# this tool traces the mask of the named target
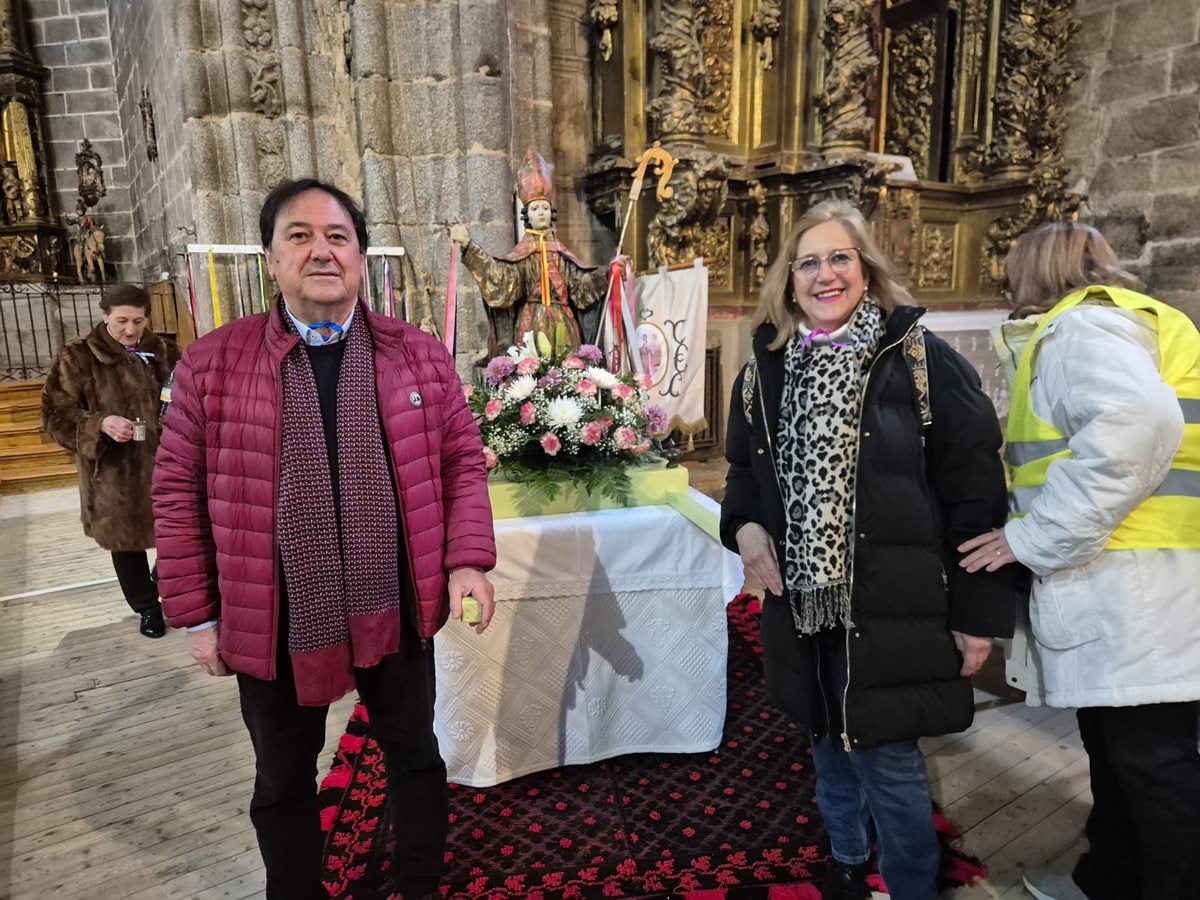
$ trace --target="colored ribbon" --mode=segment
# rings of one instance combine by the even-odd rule
[[[394,316],[394,303],[392,277],[389,259],[385,255],[384,260],[384,311],[389,316]]]
[[[546,240],[546,232],[527,228],[527,232],[537,237],[541,264],[540,282],[541,298],[544,308],[548,311],[551,304],[551,286],[549,264]]]
[[[235,283],[239,317],[245,317],[246,313],[241,278],[241,268],[237,256],[233,256],[233,272]]]
[[[609,266],[609,295],[608,299],[609,319],[609,326],[612,343],[609,368],[614,373],[620,372],[623,348],[626,338],[623,327],[621,308],[623,289],[621,274],[621,264],[619,259],[614,259]]]
[[[213,252],[211,246],[207,252],[207,259],[211,299],[213,311],[214,327],[219,328],[223,323],[220,306],[219,290]]]
[[[450,259],[447,280],[445,311],[442,335],[443,343],[452,356],[456,354],[456,317],[457,295],[457,272],[459,253],[458,247],[452,240],[450,250]]]
[[[187,269],[189,302],[191,316],[193,324],[193,332],[195,337],[199,337],[199,331],[197,317],[197,300],[195,286],[195,279],[191,254],[189,253],[185,255]]]
[[[261,311],[266,312],[268,307],[267,304],[267,293],[262,256],[256,254],[255,259],[260,290],[260,297]]]

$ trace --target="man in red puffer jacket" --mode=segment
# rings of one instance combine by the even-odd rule
[[[160,593],[171,626],[188,628],[189,653],[212,675],[237,674],[242,712],[256,753],[256,781],[250,811],[267,873],[267,898],[325,898],[315,776],[329,704],[357,688],[386,759],[390,796],[396,807],[393,885],[405,900],[436,895],[448,825],[446,772],[433,731],[434,665],[430,641],[449,616],[460,619],[463,596],[473,594],[482,607],[481,633],[494,610],[492,587],[483,573],[495,564],[495,547],[480,433],[467,407],[451,356],[433,339],[405,323],[370,312],[357,298],[367,242],[365,218],[348,195],[315,179],[282,183],[267,196],[259,218],[267,265],[281,292],[272,309],[220,328],[193,344],[180,362],[161,440],[153,486]]]

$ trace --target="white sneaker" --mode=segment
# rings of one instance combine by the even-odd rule
[[[1038,900],[1088,900],[1087,895],[1078,887],[1069,874],[1059,874],[1036,869],[1028,871],[1022,875],[1022,882],[1027,891]]]

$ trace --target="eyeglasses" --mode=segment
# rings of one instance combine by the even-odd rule
[[[846,272],[859,257],[859,248],[845,248],[834,250],[824,257],[809,255],[792,260],[791,267],[793,274],[804,280],[811,281],[816,279],[821,269],[822,265],[828,263],[832,271],[839,274]]]

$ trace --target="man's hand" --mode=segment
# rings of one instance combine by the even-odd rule
[[[996,571],[1005,565],[1017,561],[1011,547],[1008,542],[1003,527],[977,536],[958,546],[958,551],[965,554],[958,564],[968,572],[972,573],[984,568],[989,572]]]
[[[218,635],[220,624],[210,628],[187,633],[188,650],[191,656],[209,675],[222,676],[231,674],[220,656],[218,648]]]
[[[456,243],[461,247],[465,247],[470,241],[470,235],[468,227],[460,222],[449,226],[449,235],[452,241]]]
[[[470,594],[479,602],[481,610],[481,620],[474,628],[479,635],[488,627],[495,612],[494,589],[482,571],[474,568],[460,568],[451,572],[449,578],[450,616],[456,620],[461,619],[462,611],[462,596]]]
[[[783,585],[773,539],[761,525],[752,522],[741,526],[736,533],[735,537],[745,572],[749,577],[748,582],[764,588],[775,596],[783,596]]]
[[[957,631],[951,631],[956,645],[963,657],[963,664],[960,674],[964,677],[969,677],[978,672],[990,654],[993,644],[992,638],[971,636]]]
[[[101,422],[101,430],[114,441],[122,443],[131,441],[133,436],[133,423],[125,417],[111,415],[104,418]]]

